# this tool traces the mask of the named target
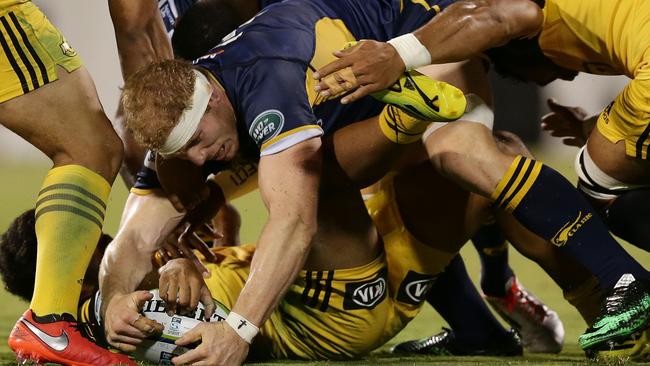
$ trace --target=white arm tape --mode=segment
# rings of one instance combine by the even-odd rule
[[[410,70],[419,67],[431,64],[431,56],[427,48],[417,39],[413,33],[408,33],[392,39],[386,42],[393,46],[404,62],[406,70]]]
[[[259,333],[259,328],[246,319],[240,315],[236,313],[231,311],[225,320],[228,325],[245,341],[250,344],[255,336]]]

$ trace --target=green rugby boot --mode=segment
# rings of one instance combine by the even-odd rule
[[[394,84],[390,88],[370,94],[372,97],[384,103],[393,105],[398,107],[414,117],[424,121],[437,122],[449,122],[460,118],[465,112],[467,102],[463,92],[451,84],[435,80],[414,70],[407,72]]]
[[[609,364],[623,364],[628,360],[639,362],[646,362],[650,361],[650,325],[639,331],[638,331],[627,337],[621,338],[617,340],[613,340],[602,342],[591,348],[585,351],[586,355],[589,359],[594,359]]]
[[[637,280],[630,274],[625,274],[619,280],[612,291],[605,301],[600,315],[595,322],[584,334],[579,337],[579,344],[584,351],[602,347],[604,342],[622,340],[645,328],[650,317],[650,296],[649,287],[646,281]]]

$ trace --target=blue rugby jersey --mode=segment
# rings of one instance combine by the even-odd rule
[[[279,152],[302,141],[334,131],[348,124],[377,116],[384,105],[368,96],[350,105],[340,104],[339,99],[322,99],[312,90],[316,82],[310,75],[317,69],[334,60],[333,51],[340,49],[348,42],[363,39],[387,40],[417,29],[446,7],[458,0],[290,0],[279,2],[272,0],[258,15],[225,37],[221,43],[202,57],[194,61],[195,65],[208,71],[224,88],[235,111],[240,132],[240,144],[247,152],[245,156],[250,159]],[[150,161],[138,176],[137,189],[159,188],[152,161]],[[206,174],[227,168],[228,163],[210,162],[205,167]],[[256,145],[259,153],[254,151]]]
[[[349,105],[341,105],[338,99],[322,99],[312,90],[316,82],[311,75],[315,70],[334,60],[333,51],[341,49],[347,42],[365,39],[384,41],[419,28],[444,8],[457,0],[375,0],[289,0],[267,6],[255,17],[235,30],[206,55],[194,61],[195,65],[208,71],[224,88],[234,108],[239,123],[245,125],[249,136],[259,148],[261,156],[276,153],[307,139],[331,132],[350,123],[377,116],[383,105],[369,97]]]

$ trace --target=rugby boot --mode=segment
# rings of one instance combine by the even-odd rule
[[[524,348],[531,353],[559,353],[563,345],[565,331],[563,325],[557,313],[549,308],[541,301],[519,283],[514,276],[507,283],[505,297],[497,297],[484,295],[485,299],[498,314],[511,326],[519,332]]]
[[[617,342],[625,339],[647,326],[650,315],[650,293],[647,281],[637,280],[630,274],[625,274],[619,280],[603,304],[600,315],[592,326],[588,328],[584,334],[579,337],[579,344],[583,350],[587,351],[595,347],[602,347],[601,343],[609,341]]]
[[[424,121],[439,122],[449,122],[460,118],[465,112],[467,101],[462,91],[450,84],[435,80],[414,70],[406,72],[395,84],[388,88],[371,94],[372,97],[384,103],[396,106],[414,117]]]
[[[423,339],[407,341],[396,345],[390,349],[390,353],[394,354],[411,355],[415,354],[428,355],[437,355],[442,356],[446,355],[463,356],[521,356],[523,352],[522,346],[518,334],[514,329],[510,329],[505,339],[494,339],[493,343],[481,347],[471,346],[463,343],[457,339],[453,330],[443,328],[442,332]]]
[[[604,341],[585,351],[588,358],[592,359],[601,360],[605,363],[612,364],[619,363],[618,360],[622,364],[624,361],[631,360],[639,362],[646,362],[650,361],[650,326],[646,326],[645,328],[628,336],[615,341],[613,340]]]
[[[82,336],[78,329],[78,324],[72,315],[66,313],[59,315],[52,314],[41,317],[36,316],[29,308],[16,323],[8,339],[9,346],[15,353],[19,364],[30,362],[41,364],[49,362],[75,366],[108,365],[138,365],[125,355],[114,353],[98,346]]]

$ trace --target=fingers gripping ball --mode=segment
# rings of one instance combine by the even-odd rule
[[[185,316],[181,315],[168,316],[166,312],[166,303],[160,298],[158,290],[152,290],[153,298],[144,304],[142,312],[145,317],[156,321],[164,326],[162,334],[149,337],[136,347],[135,356],[139,360],[152,362],[158,364],[171,364],[171,359],[188,351],[188,348],[175,345],[174,342],[195,326],[205,320],[204,317],[204,308],[202,304],[193,312]],[[215,300],[216,309],[209,322],[224,321],[230,311],[222,304]]]

